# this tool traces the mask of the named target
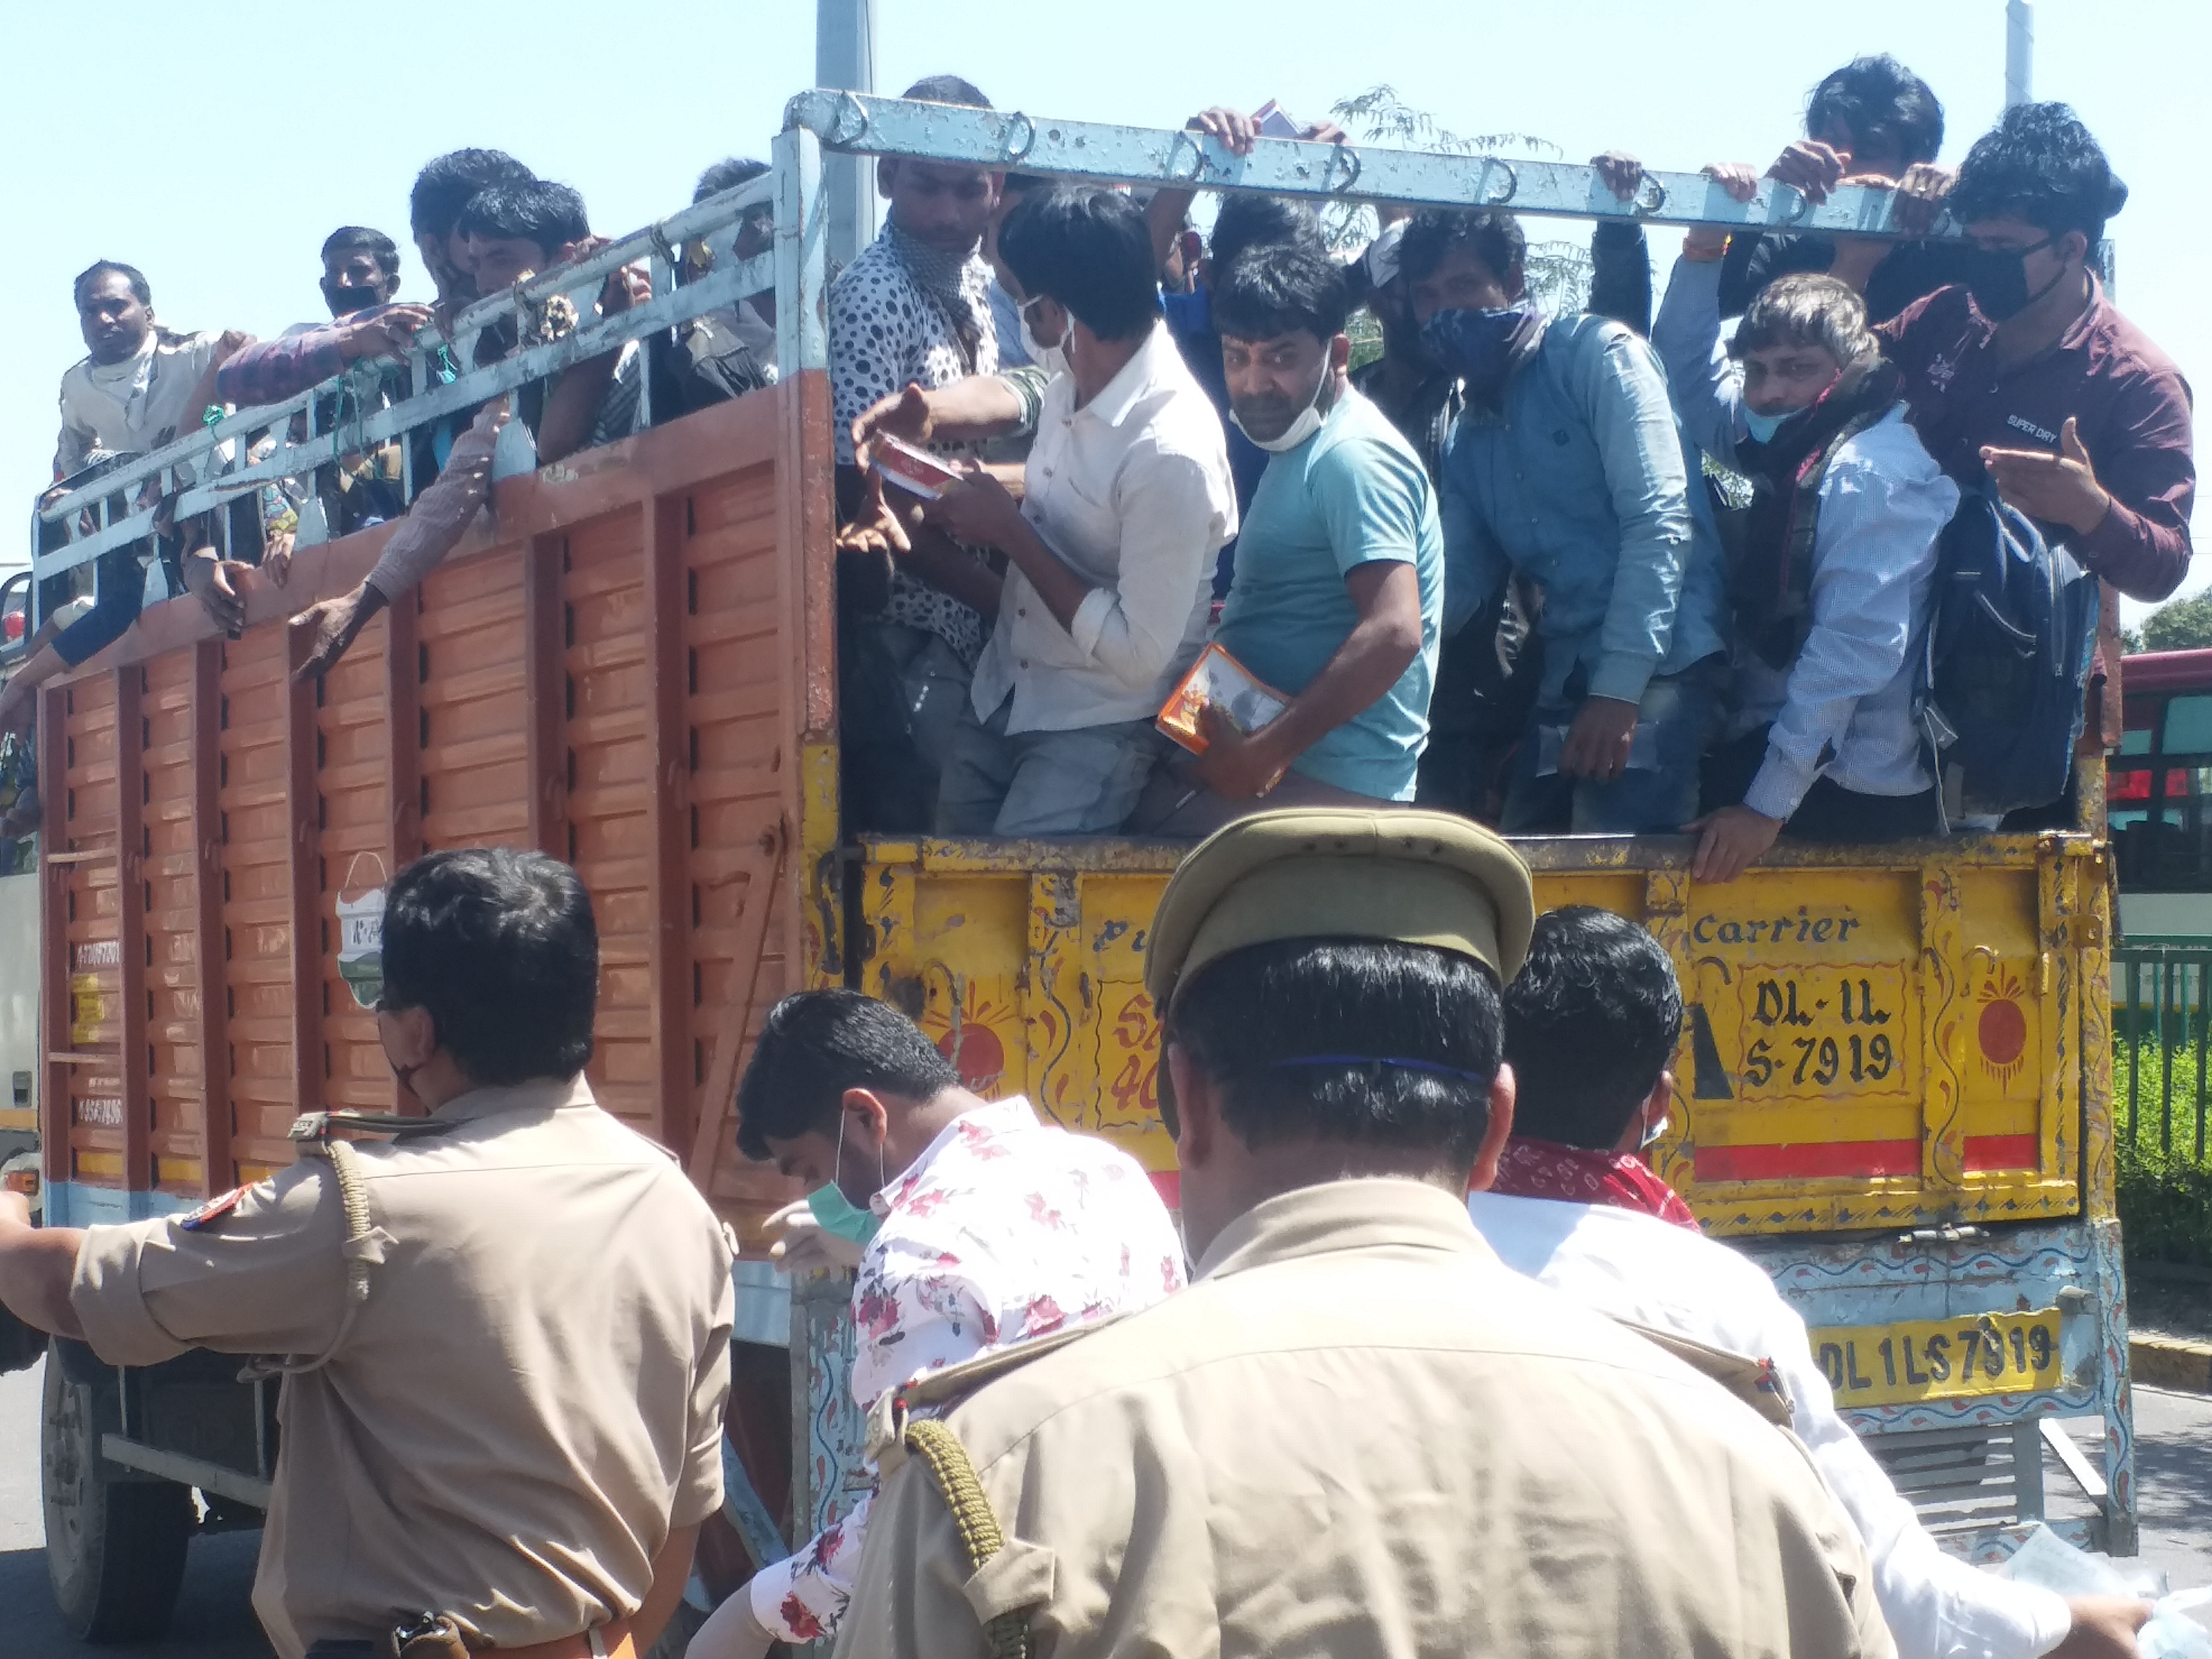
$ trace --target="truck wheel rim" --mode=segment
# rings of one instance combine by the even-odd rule
[[[60,1544],[65,1559],[74,1561],[83,1559],[86,1483],[90,1477],[85,1390],[64,1383],[59,1388],[58,1407],[48,1433],[42,1437],[42,1470],[49,1545]]]

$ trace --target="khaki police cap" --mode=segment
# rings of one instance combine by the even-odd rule
[[[1516,975],[1525,957],[1534,916],[1531,878],[1522,860],[1500,836],[1456,815],[1410,809],[1297,808],[1267,811],[1234,822],[1205,840],[1186,857],[1169,883],[1155,915],[1146,963],[1146,985],[1157,1009],[1165,1011],[1182,977],[1243,946],[1281,939],[1321,938],[1376,939],[1434,946],[1461,952],[1488,965],[1503,983]]]

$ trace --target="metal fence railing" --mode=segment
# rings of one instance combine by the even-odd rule
[[[2212,1048],[2212,940],[2199,942],[2121,945],[2112,950],[2117,1130],[2123,1139],[2172,1155],[2178,1146],[2198,1161],[2212,1163],[2212,1148],[2207,1146],[2208,1107],[2212,1107],[2212,1075],[2208,1075],[2207,1050]]]

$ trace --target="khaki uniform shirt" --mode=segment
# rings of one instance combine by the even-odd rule
[[[473,1091],[440,1110],[451,1131],[406,1142],[357,1144],[377,1248],[369,1296],[326,1366],[284,1379],[279,1412],[283,1431],[255,1590],[255,1607],[280,1654],[295,1659],[315,1640],[382,1636],[399,1616],[425,1609],[452,1613],[475,1640],[513,1647],[570,1635],[636,1611],[652,1583],[652,1561],[672,1530],[698,1523],[720,1504],[720,1443],[733,1307],[730,1252],[722,1228],[668,1154],[599,1109],[581,1078]],[[191,1231],[178,1218],[90,1230],[80,1251],[71,1302],[96,1352],[112,1364],[150,1364],[198,1346],[228,1352],[320,1357],[339,1336],[346,1293],[343,1215],[330,1164],[307,1157]]]
[[[1109,1655],[1185,1659],[1397,1659],[1450,1655],[1889,1659],[1894,1651],[1876,1607],[1865,1554],[1798,1445],[1714,1382],[1634,1335],[1501,1267],[1454,1195],[1407,1181],[1344,1181],[1279,1195],[1242,1217],[1212,1244],[1192,1289],[1034,1359],[987,1383],[944,1419],[969,1450],[1009,1543],[975,1575],[925,1466],[890,1456],[838,1659],[986,1655],[983,1619],[1030,1604],[1036,1652],[1059,1659]]]

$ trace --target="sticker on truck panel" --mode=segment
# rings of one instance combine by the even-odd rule
[[[2026,1313],[1999,1313],[1882,1326],[1816,1328],[1808,1333],[1816,1359],[1830,1383],[1838,1407],[1911,1404],[1993,1395],[2049,1391],[2061,1386],[2063,1377],[2059,1338],[2060,1313],[2056,1308]]]

